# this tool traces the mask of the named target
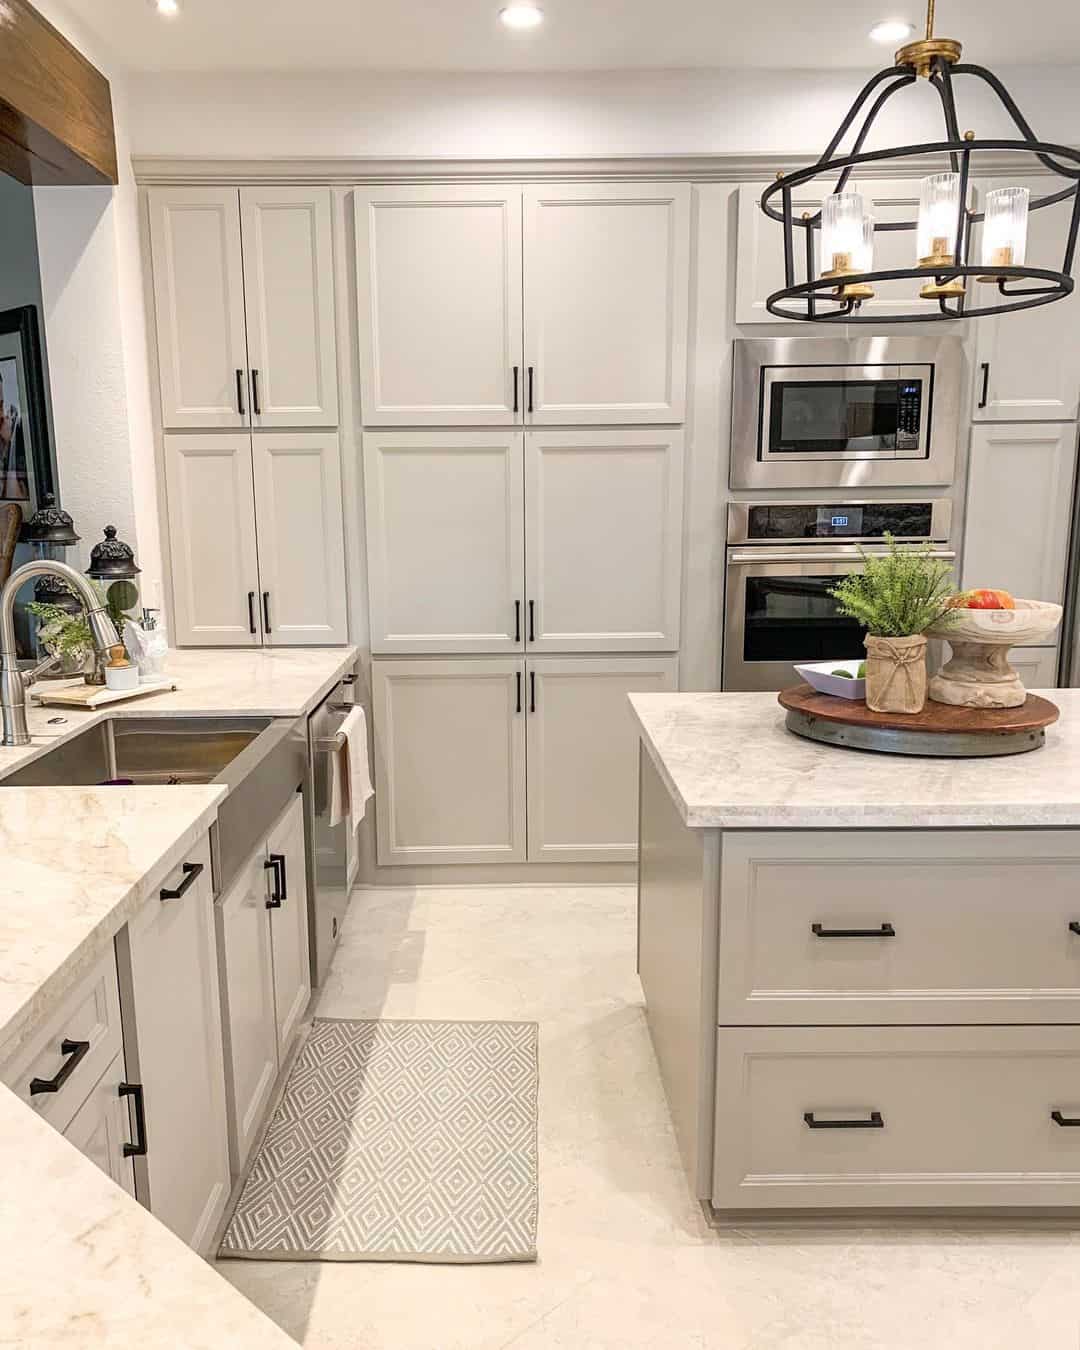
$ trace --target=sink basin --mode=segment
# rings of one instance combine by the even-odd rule
[[[6,786],[47,786],[92,785],[120,779],[139,785],[210,784],[272,724],[270,718],[170,718],[149,716],[110,720],[69,739],[3,779]]]
[[[217,784],[227,787],[229,794],[219,807],[217,827],[211,833],[216,891],[225,889],[307,777],[307,719],[243,717],[126,716],[108,719],[56,745],[0,781],[0,786],[91,786],[115,782],[138,786]]]

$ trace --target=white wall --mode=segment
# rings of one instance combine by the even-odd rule
[[[691,154],[811,153],[823,148],[865,77],[853,71],[716,70],[570,74],[460,75],[341,73],[134,74],[130,81],[132,150],[135,154],[202,157],[524,157]],[[1079,70],[1065,66],[1001,72],[1038,134],[1051,139],[1080,139],[1080,117],[1075,96]],[[903,112],[882,120],[883,132],[919,139],[939,139],[942,116],[936,95],[923,83],[902,96]],[[969,100],[968,81],[958,81],[961,126],[974,126],[981,134],[1008,133],[1008,124],[993,113],[977,89]]]

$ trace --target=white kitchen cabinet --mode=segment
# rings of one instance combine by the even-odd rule
[[[258,646],[261,642],[258,614],[259,577],[254,510],[254,488],[250,434],[242,432],[166,435],[164,443],[175,642],[181,645]]]
[[[121,1094],[126,1082],[123,1055],[117,1054],[64,1131],[65,1138],[131,1196],[136,1194],[132,1158],[125,1152],[135,1137],[126,1097]]]
[[[380,865],[525,861],[526,851],[524,663],[519,659],[492,657],[471,659],[376,659],[373,663],[373,702],[376,748],[377,855]]]
[[[528,651],[674,651],[678,649],[683,545],[683,433],[675,430],[588,430],[576,431],[528,431],[526,438],[526,582]]]
[[[524,193],[524,321],[526,373],[525,404],[527,419],[535,424],[678,423],[684,421],[689,281],[690,187],[679,183],[586,183],[528,187]]]
[[[1077,430],[1075,424],[1036,423],[1010,426],[978,425],[972,431],[962,573],[963,588],[990,587],[1007,589],[1016,597],[1063,603],[1076,461]],[[1052,632],[1045,643],[1051,646],[1058,638]]]
[[[1058,678],[1059,650],[1057,646],[1013,648],[1008,653],[1009,663],[1017,673],[1025,687],[1030,690],[1050,689],[1059,687]]]
[[[347,641],[343,518],[339,445],[337,433],[258,432],[253,436],[254,502],[263,638],[270,646],[335,644]]]
[[[498,652],[522,649],[524,634],[524,500],[522,432],[513,430],[451,431],[364,432],[363,448],[372,652]]]
[[[521,309],[521,187],[461,184],[362,188],[354,192],[357,257],[357,292],[362,416],[366,425],[508,425],[521,420],[524,405]]]
[[[338,404],[330,188],[261,186],[239,189],[252,425],[257,428],[335,427],[338,423]]]
[[[767,217],[759,204],[768,182],[743,183],[739,188],[735,318],[737,324],[759,323],[782,324],[796,322],[771,315],[764,305],[769,294],[785,287],[782,224]],[[847,190],[862,193],[866,212],[873,215],[877,224],[917,218],[920,180],[914,179],[872,179],[855,181]],[[911,278],[874,283],[875,298],[863,302],[860,313],[926,314],[932,318],[933,304],[918,297],[919,283]],[[917,266],[915,230],[877,231],[875,235],[874,270]],[[823,178],[792,190],[793,215],[797,222],[804,212],[819,212],[824,197],[833,190],[834,183]],[[794,238],[796,281],[806,281],[805,240],[803,229],[795,227]],[[792,300],[784,303],[795,311],[801,302]],[[820,245],[820,231],[815,231],[815,245]],[[815,267],[820,266],[820,257],[815,257]],[[775,208],[783,209],[778,197]]]
[[[236,428],[248,425],[249,408],[240,213],[237,189],[227,187],[158,187],[148,193],[154,300],[161,393],[162,423],[166,430]]]
[[[676,658],[588,657],[530,657],[526,663],[528,684],[527,751],[528,851],[529,861],[604,862],[634,862],[637,856],[638,731],[627,696],[630,692],[657,692],[676,688]]]
[[[145,1110],[146,1152],[135,1159],[137,1195],[162,1222],[194,1249],[202,1251],[212,1237],[228,1196],[230,1184],[225,1087],[209,842],[205,835],[182,864],[166,877],[121,933],[117,945],[124,1008],[124,1051],[128,1082],[139,1085]]]
[[[1077,355],[1080,338],[1080,304],[1075,293],[1060,301],[1028,310],[975,319],[976,339],[973,367],[974,388],[972,404],[974,421],[1059,421],[1076,419],[1080,405],[1080,360]],[[1065,202],[1028,213],[1027,265],[1060,270],[1072,204]],[[1029,186],[1033,198],[1054,191],[1053,179],[1038,178],[1027,181],[1005,179],[986,182],[979,185],[980,205],[984,204],[986,191],[1005,186]],[[995,286],[972,281],[972,306],[1002,300]],[[973,257],[979,257],[981,227],[975,227]]]
[[[272,908],[268,909],[274,989],[275,1018],[279,1063],[283,1063],[294,1040],[311,995],[310,957],[308,935],[308,907],[302,798],[297,794],[282,814],[267,838],[267,858],[278,870],[270,872]]]
[[[269,1105],[279,1066],[270,925],[267,918],[272,868],[264,845],[259,845],[215,907],[220,956],[220,983],[223,1018],[231,1167],[234,1175],[241,1171]]]
[[[240,432],[166,435],[164,442],[175,639],[180,646],[333,645],[348,640],[339,442],[336,433]]]

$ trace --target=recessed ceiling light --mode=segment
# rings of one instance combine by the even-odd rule
[[[178,14],[179,10],[179,0],[154,0],[155,7],[158,13],[167,17],[172,17]]]
[[[499,13],[500,20],[507,27],[520,30],[533,28],[542,23],[544,17],[543,12],[537,5],[521,0],[502,9]]]
[[[877,24],[869,31],[869,37],[876,42],[887,44],[901,42],[910,37],[914,30],[912,25],[904,21],[896,20],[888,20]]]

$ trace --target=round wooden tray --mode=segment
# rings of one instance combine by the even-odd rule
[[[824,743],[881,752],[942,757],[996,756],[1029,752],[1045,744],[1045,727],[1059,719],[1059,709],[1046,699],[1029,694],[1023,706],[1007,709],[980,709],[953,706],[929,701],[919,714],[889,714],[872,712],[863,701],[849,700],[823,694],[804,683],[779,693],[779,702],[787,711],[786,725],[795,734]]]

